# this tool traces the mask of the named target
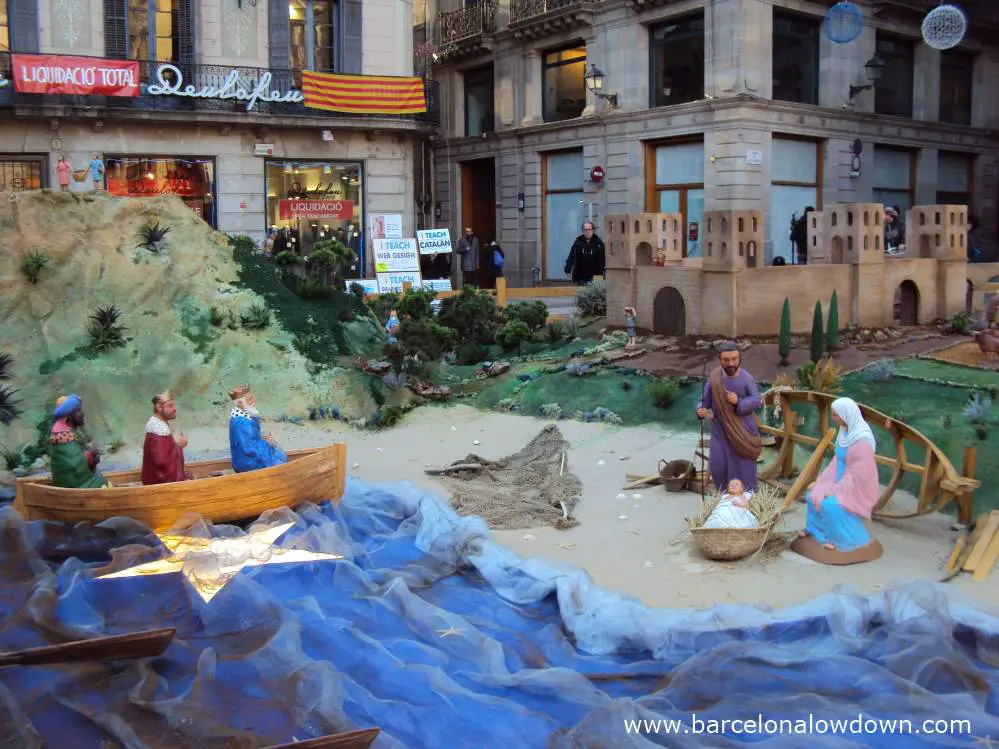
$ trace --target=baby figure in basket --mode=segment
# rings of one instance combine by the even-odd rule
[[[719,528],[750,529],[758,527],[758,522],[755,516],[749,509],[749,503],[753,492],[746,491],[742,481],[733,478],[729,483],[725,492],[702,527],[707,528]]]

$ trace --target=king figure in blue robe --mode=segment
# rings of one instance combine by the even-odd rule
[[[256,402],[249,385],[240,385],[229,392],[233,405],[229,420],[229,436],[232,466],[234,471],[239,473],[277,466],[288,462],[287,456],[277,445],[271,435],[261,433],[259,413],[256,407]]]

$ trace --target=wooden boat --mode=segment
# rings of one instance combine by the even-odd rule
[[[189,481],[145,486],[140,482],[140,469],[103,474],[115,486],[104,489],[72,489],[52,487],[48,476],[22,478],[17,481],[14,507],[28,520],[48,520],[97,523],[117,516],[131,517],[157,531],[169,530],[183,514],[193,512],[216,524],[256,518],[265,511],[282,507],[293,507],[304,502],[339,501],[344,491],[347,469],[345,443],[335,443],[324,448],[289,451],[287,464],[245,473],[233,473],[229,458],[189,463],[186,468],[195,478]]]

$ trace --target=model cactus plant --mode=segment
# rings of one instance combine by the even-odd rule
[[[820,301],[817,301],[814,309],[810,350],[811,361],[816,364],[821,360],[824,350],[823,321],[822,306]]]
[[[828,352],[833,352],[838,348],[839,340],[838,298],[835,289],[831,295],[826,333],[826,347]]]
[[[785,298],[780,323],[779,344],[780,366],[784,367],[789,365],[789,358],[791,347],[791,319],[789,298]]]

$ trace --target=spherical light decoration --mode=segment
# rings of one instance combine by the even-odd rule
[[[826,14],[823,23],[823,30],[828,39],[836,43],[850,43],[859,37],[863,29],[863,17],[861,11],[854,3],[844,0],[830,8]]]
[[[923,39],[926,44],[936,50],[946,50],[957,46],[963,39],[967,30],[967,18],[960,8],[950,5],[941,5],[934,9],[924,18],[921,29]]]

